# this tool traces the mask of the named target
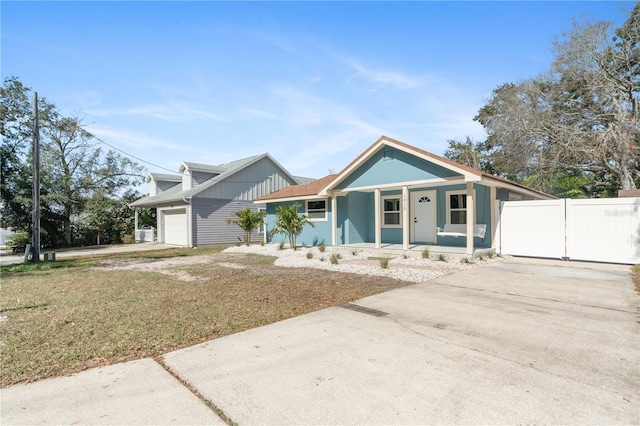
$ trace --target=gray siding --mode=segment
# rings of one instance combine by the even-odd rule
[[[181,185],[181,183],[177,182],[157,181],[156,184],[156,194],[159,194],[167,190],[176,186],[177,185]]]
[[[249,201],[262,196],[297,183],[287,177],[285,172],[278,167],[268,158],[263,158],[257,162],[230,176],[223,181],[215,184],[214,186],[205,190],[196,196],[199,198],[208,198],[232,200]]]
[[[249,201],[245,201],[222,199],[192,198],[192,204],[193,226],[192,233],[194,246],[200,246],[220,244],[234,244],[243,242],[243,233],[237,225],[229,224],[225,221],[234,217],[232,213],[249,207],[256,211],[260,208],[264,208],[264,205],[256,205]],[[252,238],[252,242],[259,243],[262,239],[262,235],[256,232]]]
[[[216,173],[211,173],[195,171],[191,171],[191,175],[192,187],[194,188],[199,185],[211,179],[217,175]]]

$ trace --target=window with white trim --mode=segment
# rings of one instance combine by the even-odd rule
[[[460,191],[449,191],[446,193],[447,223],[452,224],[467,224],[467,199],[465,190]]]
[[[306,213],[311,221],[317,220],[315,221],[327,220],[327,202],[326,198],[321,200],[306,200]]]
[[[401,206],[401,198],[398,196],[387,196],[381,198],[382,206],[382,226],[387,227],[398,227],[402,226],[401,218],[402,218],[400,206]]]

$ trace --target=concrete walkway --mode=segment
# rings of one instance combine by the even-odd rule
[[[238,424],[450,424],[541,423],[564,424],[640,424],[640,349],[639,297],[632,287],[628,266],[511,259],[362,299],[340,307],[333,307],[167,354],[161,362],[204,399],[191,392],[157,362],[148,359],[87,371],[76,375],[2,389],[1,424],[115,424],[219,423],[213,405]]]

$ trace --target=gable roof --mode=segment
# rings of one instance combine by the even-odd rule
[[[148,182],[152,179],[156,181],[181,182],[183,178],[179,175],[174,174],[156,173],[150,173],[145,177],[145,181]]]
[[[177,185],[157,195],[144,197],[129,204],[132,207],[143,207],[163,203],[184,201],[224,180],[255,163],[267,157],[272,162],[287,176],[294,182],[300,182],[285,169],[272,157],[267,153],[263,154],[254,156],[224,164],[214,166],[198,163],[182,162],[179,169],[181,171],[188,170],[218,173],[210,179],[188,190],[182,190],[182,185]],[[181,176],[177,176],[182,180]]]
[[[187,162],[182,162],[178,169],[179,172],[181,173],[188,169],[188,170],[205,172],[214,173],[221,173],[226,170],[222,166],[218,166],[199,163]]]
[[[452,171],[457,174],[463,176],[465,182],[481,182],[486,185],[510,188],[522,193],[527,193],[536,197],[550,199],[554,197],[542,192],[508,180],[490,174],[474,168],[431,153],[388,137],[382,136],[341,171],[335,175],[329,175],[313,183],[323,182],[324,186],[318,188],[314,194],[310,194],[311,186],[306,186],[306,190],[300,189],[304,194],[293,191],[289,192],[287,188],[260,198],[259,201],[289,201],[295,199],[298,195],[302,198],[321,197],[326,197],[342,182],[384,147],[392,147]]]

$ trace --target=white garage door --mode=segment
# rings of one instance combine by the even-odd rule
[[[187,226],[186,209],[163,210],[164,221],[163,228],[164,243],[174,245],[178,245],[187,246]]]

